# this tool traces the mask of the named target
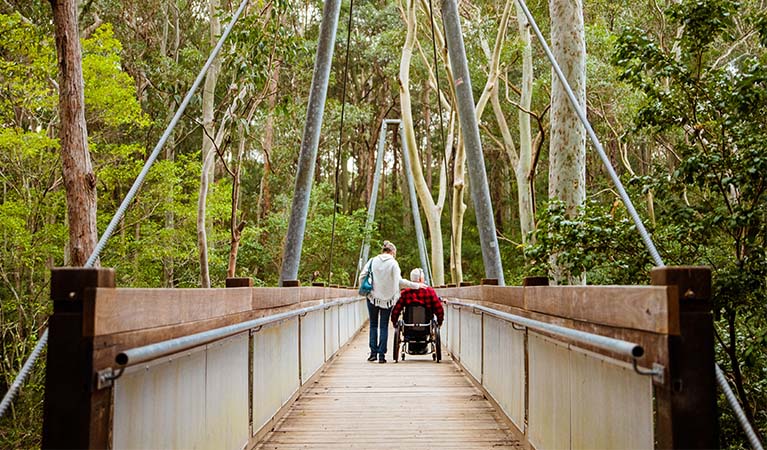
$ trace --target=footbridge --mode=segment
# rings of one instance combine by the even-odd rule
[[[527,278],[522,286],[505,286],[456,0],[442,1],[443,26],[455,83],[457,110],[460,120],[486,278],[479,286],[437,287],[447,313],[441,332],[444,360],[437,364],[429,356],[384,364],[366,362],[366,300],[347,287],[298,287],[298,271],[341,0],[325,1],[280,277],[281,288],[254,288],[250,279],[230,278],[223,289],[133,289],[116,287],[114,270],[98,267],[99,255],[115,230],[249,0],[242,1],[83,268],[53,269],[51,280],[52,316],[37,345],[0,403],[2,417],[41,352],[48,344],[42,448],[187,449],[320,448],[446,448],[613,449],[636,448],[714,448],[718,446],[718,383],[755,450],[763,448],[715,361],[710,269],[698,267],[666,267],[524,1],[517,0],[608,172],[656,266],[649,286],[549,286],[546,278]],[[376,195],[372,195],[367,224],[371,224]],[[370,241],[364,242],[360,260],[365,261]],[[426,251],[421,235],[418,250]]]
[[[183,448],[187,449],[320,448],[704,448],[717,446],[716,398],[709,270],[693,267],[653,269],[651,286],[553,287],[540,278],[529,278],[521,288],[484,285],[437,289],[445,303],[446,318],[441,330],[445,359],[438,364],[428,355],[385,364],[367,363],[366,302],[352,289],[320,287],[254,288],[250,279],[228,279],[226,289],[116,289],[112,269],[54,269],[52,276],[53,314],[51,318],[43,428],[43,448]]]

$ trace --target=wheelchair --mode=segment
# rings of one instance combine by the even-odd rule
[[[405,306],[402,316],[394,327],[393,346],[393,361],[398,362],[400,355],[404,362],[406,355],[423,355],[431,353],[433,360],[439,363],[442,358],[440,332],[436,317],[427,318],[426,306],[418,305]]]

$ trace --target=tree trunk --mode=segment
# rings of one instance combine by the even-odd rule
[[[215,92],[220,64],[220,60],[217,55],[207,72],[203,91],[202,106],[203,126],[204,130],[202,144],[202,159],[203,159],[200,190],[198,201],[197,231],[200,266],[200,277],[201,287],[210,288],[206,225],[206,204],[209,187],[214,175],[215,159],[215,154],[213,138],[215,134],[214,116],[215,100]],[[208,11],[210,23],[210,43],[212,48],[216,45],[220,31],[220,23],[218,19],[219,0],[209,0],[209,6]]]
[[[94,251],[97,241],[97,231],[96,214],[97,210],[96,181],[89,154],[87,128],[85,120],[84,89],[82,70],[82,56],[79,38],[76,0],[50,0],[54,21],[59,73],[59,101],[60,127],[59,136],[62,156],[63,178],[66,190],[69,233],[69,243],[68,247],[69,263],[73,266],[83,266]]]
[[[270,159],[274,142],[274,117],[275,107],[278,95],[278,84],[281,65],[275,64],[272,69],[268,83],[268,112],[264,129],[262,144],[264,163],[262,177],[260,182],[259,193],[257,208],[257,223],[260,224],[260,221],[271,211],[271,196],[269,186],[269,180],[271,172],[271,166]]]
[[[240,200],[241,176],[241,163],[246,145],[246,139],[244,126],[239,123],[238,130],[238,150],[236,158],[233,162],[233,173],[231,203],[230,228],[230,250],[227,273],[227,277],[231,278],[235,277],[238,251],[241,238],[241,233],[244,228],[245,223],[238,215]]]
[[[405,18],[407,29],[406,40],[402,51],[399,76],[399,84],[400,100],[404,137],[412,164],[413,176],[417,193],[424,210],[429,230],[431,245],[432,281],[434,285],[444,285],[444,257],[441,227],[441,217],[446,189],[445,182],[446,174],[443,167],[440,171],[440,177],[439,198],[436,204],[426,183],[422,168],[422,164],[418,154],[415,136],[409,87],[409,71],[416,39],[416,9],[415,0],[408,0]]]
[[[585,200],[585,129],[570,105],[565,89],[552,72],[552,98],[549,166],[549,197],[564,202],[568,216],[574,217]],[[585,107],[586,93],[585,41],[583,20],[582,1],[549,0],[552,50],[581,107]],[[583,277],[574,278],[557,265],[556,255],[552,255],[552,277],[555,283],[566,280],[571,284],[585,284]]]
[[[459,130],[453,169],[453,188],[451,224],[452,230],[451,255],[451,268],[452,282],[458,286],[463,281],[462,262],[462,235],[464,218],[467,207],[464,200],[465,187],[466,183],[466,155],[460,127],[458,125]],[[450,131],[451,143],[454,138],[453,130],[455,126],[456,113],[451,115]]]
[[[429,97],[429,93],[430,89],[428,79],[425,79],[423,86],[423,101],[424,115],[425,151],[426,183],[431,191],[433,185],[432,181],[433,163],[433,157],[431,137],[431,115]]]
[[[518,164],[514,169],[517,186],[520,229],[523,243],[527,242],[528,236],[535,228],[535,207],[533,203],[532,181],[530,177],[533,160],[533,147],[530,118],[530,112],[534,80],[530,26],[526,17],[519,4],[515,1],[520,40],[522,47],[522,75],[520,101],[521,108],[518,112],[519,140],[519,153]]]
[[[215,93],[218,77],[220,70],[220,58],[218,55],[212,63],[206,75],[202,97],[202,125],[207,133],[203,133],[201,161],[206,161],[210,152],[214,151],[212,139],[215,134],[214,116],[215,104]],[[210,49],[214,48],[217,43],[221,30],[220,22],[218,17],[220,0],[208,0],[209,29],[210,33],[209,37]],[[212,182],[214,176],[213,165],[209,169],[208,179]]]

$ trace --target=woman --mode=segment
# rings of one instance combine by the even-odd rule
[[[385,355],[387,350],[388,328],[388,323],[392,306],[394,306],[399,298],[401,288],[408,288],[417,289],[426,285],[409,281],[401,278],[401,271],[396,259],[396,248],[394,244],[384,240],[382,253],[368,260],[361,273],[359,280],[360,284],[371,272],[373,289],[367,296],[367,304],[370,321],[370,335],[369,339],[370,353],[368,361],[386,362]]]

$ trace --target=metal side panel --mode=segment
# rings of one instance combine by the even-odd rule
[[[630,365],[576,349],[571,349],[571,367],[572,449],[619,448],[625,449],[654,448],[653,422],[653,404],[652,377],[637,374]]]
[[[224,340],[210,344],[207,348],[206,375],[206,443],[205,448],[214,448],[240,450],[247,444],[249,423],[248,408],[248,368],[249,336],[247,332]]]
[[[531,332],[529,336],[529,425],[528,437],[531,444],[537,449],[569,449],[571,444],[570,437],[571,428],[570,415],[570,352],[566,345],[551,340]]]
[[[448,348],[451,353],[460,357],[459,352],[460,326],[460,309],[449,305],[449,321],[448,344]]]
[[[324,333],[323,310],[311,312],[301,318],[301,331],[300,335],[301,343],[301,369],[302,383],[306,382],[324,363]]]
[[[469,308],[462,308],[460,311],[460,359],[462,364],[477,380],[481,381],[482,349],[481,343],[482,337],[482,315],[476,314]]]
[[[366,307],[364,301],[359,301],[355,303],[355,309],[356,321],[355,332],[361,328],[365,320],[366,316],[365,311],[366,313]]]
[[[451,307],[447,305],[443,305],[444,311],[444,319],[443,324],[440,330],[442,345],[444,350],[451,351],[449,343],[450,343],[451,314]]]
[[[348,330],[347,334],[347,338],[345,343],[349,341],[355,334],[355,333],[358,328],[358,324],[356,314],[356,304],[351,303],[347,305],[346,304],[348,313],[347,330]]]
[[[294,317],[279,324],[280,332],[280,342],[279,371],[276,375],[275,386],[279,383],[281,391],[281,402],[280,406],[284,405],[300,387],[299,356],[299,347],[298,318]]]
[[[525,379],[524,356],[524,331],[515,330],[509,322],[485,315],[484,331],[483,385],[501,407],[504,413],[509,417],[519,430],[524,431],[524,397]]]
[[[298,367],[298,332],[297,317],[262,328],[253,335],[253,432],[256,433],[281,407],[298,387],[299,378]]]
[[[115,380],[113,422],[113,449],[179,448],[190,449],[202,449],[205,438],[205,364],[206,355],[202,347],[178,355],[129,368],[121,377]]]
[[[325,357],[326,359],[333,355],[338,350],[338,320],[339,316],[338,311],[338,307],[333,307],[324,310],[325,316]]]
[[[339,345],[343,345],[348,341],[349,333],[349,304],[339,305]]]

